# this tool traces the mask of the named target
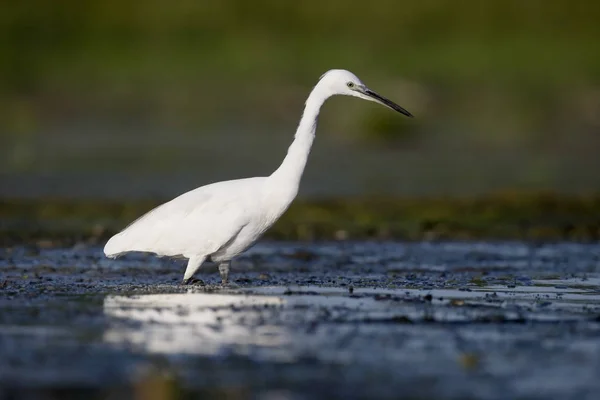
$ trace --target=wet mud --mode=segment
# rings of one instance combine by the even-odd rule
[[[0,398],[133,398],[173,399],[202,395],[211,397],[277,399],[329,398],[548,399],[594,399],[600,386],[600,245],[569,243],[530,244],[519,242],[264,242],[255,246],[233,263],[230,286],[222,287],[216,265],[207,265],[195,276],[205,284],[180,285],[186,263],[142,254],[129,255],[116,260],[104,259],[100,247],[81,244],[66,248],[27,246],[6,247],[0,252]]]

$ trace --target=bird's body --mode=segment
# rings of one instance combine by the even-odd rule
[[[255,243],[267,229],[271,227],[287,209],[297,194],[300,182],[314,138],[317,118],[321,107],[326,99],[335,94],[352,95],[381,103],[409,116],[407,111],[366,88],[352,73],[342,70],[332,70],[323,75],[309,96],[293,142],[281,166],[271,176],[240,179],[213,183],[187,192],[145,214],[109,240],[103,249],[107,257],[114,257],[132,251],[155,253],[160,256],[182,256],[189,259],[184,276],[184,282],[188,281],[204,261],[209,258],[218,263],[223,283],[227,282],[230,261]]]
[[[105,254],[114,257],[128,251],[150,252],[168,256],[180,256],[190,258],[200,255],[209,255],[213,261],[218,262],[232,258],[244,251],[285,211],[294,198],[294,194],[272,186],[272,182],[266,176],[213,183],[190,191],[148,212],[110,240],[105,247]],[[209,231],[199,227],[211,227]]]

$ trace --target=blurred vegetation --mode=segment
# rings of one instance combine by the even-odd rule
[[[35,125],[35,118],[67,118],[69,111],[120,114],[124,117],[151,116],[157,111],[163,118],[201,115],[203,120],[222,117],[230,110],[223,110],[219,97],[235,96],[234,111],[251,115],[279,104],[297,93],[293,87],[311,85],[324,70],[334,67],[345,67],[358,72],[365,71],[375,87],[386,87],[388,94],[415,103],[426,102],[429,88],[440,100],[451,93],[472,107],[505,106],[536,119],[548,118],[571,103],[568,115],[582,111],[573,100],[586,101],[586,90],[600,83],[600,54],[597,43],[600,38],[600,3],[579,0],[481,1],[428,0],[419,2],[376,1],[351,4],[341,0],[292,2],[228,0],[220,2],[176,1],[76,1],[10,0],[4,3],[0,15],[0,50],[3,55],[0,65],[0,94],[10,130],[25,132]],[[409,83],[426,85],[423,94]],[[425,113],[424,105],[416,104],[417,111]],[[303,101],[304,87],[295,102]],[[28,111],[34,121],[26,122]],[[292,108],[294,119],[300,110]],[[55,115],[38,115],[45,111]],[[490,107],[491,112],[504,110]]]
[[[431,168],[436,169],[436,153],[449,147],[449,142],[460,143],[463,152],[480,153],[482,170],[490,153],[503,152],[519,160],[532,158],[522,173],[556,190],[556,171],[567,171],[597,190],[599,185],[597,150],[600,146],[600,3],[586,0],[471,0],[453,1],[447,0],[350,2],[343,0],[288,2],[273,0],[226,0],[217,2],[152,0],[146,1],[6,0],[0,8],[0,169],[10,172],[63,172],[82,167],[101,169],[111,164],[123,169],[171,168],[178,163],[169,143],[187,143],[190,136],[222,131],[225,142],[233,141],[236,130],[279,132],[292,130],[309,89],[326,69],[342,67],[354,71],[376,90],[400,103],[418,117],[413,121],[401,119],[386,110],[349,100],[332,102],[322,128],[340,141],[357,141],[377,145],[404,144],[432,159]],[[168,136],[162,150],[144,154],[144,142],[155,142]],[[74,133],[91,144],[87,147],[70,148]],[[499,174],[492,165],[485,174]],[[134,142],[139,152],[123,145]]]
[[[412,199],[373,198],[348,200],[326,200],[294,203],[275,226],[266,233],[266,238],[284,240],[341,240],[374,239],[431,240],[495,239],[535,241],[546,240],[600,241],[600,196],[566,196],[551,194],[500,193],[474,199],[436,199],[432,198]],[[72,201],[47,199],[43,201],[0,201],[0,240],[6,245],[44,239],[57,244],[74,243],[79,241],[102,242],[125,227],[132,221],[160,203],[151,201],[133,202]]]

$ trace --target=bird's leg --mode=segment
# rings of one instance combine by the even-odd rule
[[[192,277],[196,271],[200,268],[201,264],[205,261],[206,257],[207,256],[194,256],[189,258],[187,266],[184,274],[183,283],[184,285],[189,283]]]
[[[225,261],[221,263],[220,263],[218,267],[220,275],[222,280],[222,284],[225,285],[228,283],[228,278],[231,261]]]

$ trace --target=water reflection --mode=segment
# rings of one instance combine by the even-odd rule
[[[289,341],[289,335],[284,327],[260,322],[257,309],[282,306],[283,302],[281,298],[270,296],[236,296],[221,294],[162,294],[132,297],[115,296],[106,298],[104,305],[104,315],[127,321],[141,323],[138,327],[122,326],[108,330],[105,334],[105,341],[111,343],[127,343],[141,347],[146,351],[154,353],[176,353],[216,355],[229,346],[235,346],[237,351],[243,353],[252,346],[277,347],[286,345]]]
[[[104,314],[112,318],[113,324],[105,333],[104,340],[109,343],[131,345],[147,352],[166,354],[189,354],[213,356],[232,354],[268,359],[272,361],[291,361],[308,356],[343,359],[343,353],[336,350],[328,351],[328,343],[336,342],[347,333],[356,330],[355,326],[339,326],[340,322],[360,321],[369,318],[391,318],[398,313],[398,308],[370,297],[331,296],[325,292],[317,294],[305,291],[294,295],[219,294],[209,293],[161,294],[130,297],[110,296],[104,300]],[[402,314],[407,313],[417,317],[417,311],[402,310]]]
[[[350,354],[348,349],[370,343],[369,338],[395,334],[411,336],[411,347],[423,345],[428,335],[441,333],[451,324],[523,321],[553,322],[582,321],[590,318],[590,313],[600,311],[600,295],[592,289],[549,287],[521,287],[514,289],[497,286],[484,287],[467,291],[447,289],[422,290],[408,289],[357,289],[352,292],[338,288],[305,287],[292,288],[270,287],[240,289],[231,293],[206,293],[158,294],[128,297],[122,296],[110,296],[105,299],[103,308],[111,323],[104,336],[105,342],[117,345],[129,345],[148,353],[217,356],[231,354],[259,359],[290,362],[307,356],[329,361],[348,362],[359,353]],[[363,362],[373,356],[361,351]],[[431,328],[431,322],[438,324],[435,329]]]

